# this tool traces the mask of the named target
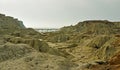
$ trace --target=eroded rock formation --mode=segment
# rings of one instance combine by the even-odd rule
[[[112,22],[105,20],[92,20],[80,22],[77,24],[73,26],[69,26],[61,28],[59,31],[54,32],[50,32],[42,34],[38,32],[31,28],[25,28],[22,21],[19,21],[19,20],[9,16],[6,16],[2,14],[0,14],[0,70],[119,70],[120,68],[120,22]]]

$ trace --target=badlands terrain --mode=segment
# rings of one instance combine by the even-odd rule
[[[50,32],[40,33],[31,28],[26,28],[23,23],[23,22],[13,17],[4,15],[5,14],[0,14],[0,70],[120,70],[120,22],[114,22],[106,20],[89,20],[77,23],[76,25],[72,26],[65,26],[54,32]]]

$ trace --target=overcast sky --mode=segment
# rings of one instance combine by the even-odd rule
[[[116,21],[120,21],[120,0],[0,0],[0,13],[3,13],[9,16],[12,16],[17,18],[23,21],[25,26],[28,27],[48,27],[53,28],[60,27],[68,25],[73,25],[78,23],[76,22],[87,20],[93,20],[98,19],[107,20]]]

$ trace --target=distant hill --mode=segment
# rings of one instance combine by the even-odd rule
[[[62,42],[71,41],[75,41],[73,42],[78,41],[79,43],[80,38],[83,36],[91,36],[102,35],[106,35],[119,34],[120,32],[120,22],[112,22],[105,20],[88,20],[90,21],[86,21],[80,22],[77,24],[73,26],[66,26],[62,28],[58,31],[50,34],[49,33],[47,38],[44,39],[47,39],[52,42]]]
[[[70,32],[75,32],[86,33],[91,34],[89,33],[94,34],[113,34],[117,31],[114,31],[120,29],[120,22],[112,22],[105,20],[91,20],[87,21],[80,22],[76,25],[74,26],[70,26],[61,28],[61,31],[67,32],[65,31]]]

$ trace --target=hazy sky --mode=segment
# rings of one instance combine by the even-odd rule
[[[89,20],[99,19],[115,21],[120,21],[120,0],[0,0],[0,13],[3,13],[7,15],[15,17],[23,21],[25,26],[30,27],[61,27],[65,25],[70,25],[75,24],[80,21]]]

